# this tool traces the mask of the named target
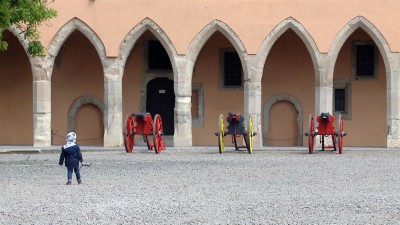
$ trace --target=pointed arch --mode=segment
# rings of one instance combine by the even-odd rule
[[[389,56],[391,52],[390,48],[386,40],[382,34],[372,23],[362,16],[357,16],[347,23],[342,29],[336,36],[332,43],[329,51],[330,61],[331,62],[330,69],[333,69],[336,63],[337,58],[342,47],[346,41],[350,36],[353,32],[359,28],[363,29],[373,40],[377,46],[382,56],[385,66],[387,75],[391,76],[390,75],[391,67],[389,61]],[[387,77],[388,81],[389,81],[390,77]]]
[[[261,44],[257,54],[258,57],[257,68],[260,68],[262,72],[268,55],[272,47],[282,34],[283,34],[289,29],[291,29],[298,35],[305,45],[311,57],[315,69],[319,67],[320,63],[319,50],[314,40],[308,32],[303,26],[303,25],[293,18],[289,17],[276,26],[268,35]],[[319,78],[319,71],[315,70],[316,79]],[[260,82],[262,77],[258,77]],[[261,72],[260,76],[262,76]]]
[[[159,25],[149,18],[145,18],[132,29],[128,33],[124,38],[120,46],[119,54],[120,66],[124,66],[129,55],[136,43],[144,32],[149,31],[156,36],[159,41],[161,42],[167,53],[171,61],[174,73],[175,75],[176,68],[176,64],[175,59],[177,55],[176,49],[167,35],[161,28]]]
[[[105,66],[107,60],[105,47],[103,43],[97,34],[84,22],[77,18],[73,18],[60,28],[56,34],[51,41],[48,50],[48,55],[53,58],[56,57],[60,49],[63,44],[73,32],[77,30],[81,32],[92,44],[96,50],[102,63],[103,67]]]
[[[214,20],[205,26],[196,36],[191,42],[187,50],[186,58],[191,62],[192,66],[194,66],[198,56],[203,47],[208,40],[214,33],[218,31],[222,33],[230,42],[234,47],[236,51],[237,51],[241,61],[245,77],[246,79],[247,69],[247,65],[245,59],[245,54],[247,54],[246,50],[243,43],[235,32],[228,25],[223,22],[219,20]]]

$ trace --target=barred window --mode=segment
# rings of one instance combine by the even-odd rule
[[[334,116],[338,116],[338,114],[341,114],[344,120],[345,119],[350,120],[351,118],[352,111],[351,106],[351,82],[347,80],[334,80],[333,87],[333,106],[332,104]]]
[[[345,101],[346,103],[345,96],[345,89],[339,88],[341,89],[334,89],[335,105],[334,111],[342,112],[346,111],[346,106]]]
[[[223,86],[226,87],[241,87],[242,85],[242,67],[241,62],[239,56],[236,51],[224,51],[223,54],[223,72],[222,70],[223,76]]]
[[[356,43],[355,46],[355,74],[357,78],[364,78],[375,77],[376,75],[376,60],[375,45],[371,44],[361,43]]]

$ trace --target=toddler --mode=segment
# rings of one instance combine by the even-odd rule
[[[82,155],[79,147],[80,146],[75,143],[77,137],[76,133],[72,132],[69,132],[66,137],[66,139],[67,143],[61,148],[61,152],[60,156],[59,165],[62,166],[65,158],[65,165],[67,168],[67,174],[68,180],[66,184],[67,185],[71,185],[72,183],[72,175],[74,170],[78,184],[81,184],[82,182],[80,175],[79,161],[80,162],[84,161],[83,160]]]

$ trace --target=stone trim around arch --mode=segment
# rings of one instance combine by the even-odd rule
[[[263,144],[266,145],[268,144],[268,139],[264,138],[268,135],[269,128],[269,124],[270,110],[275,103],[282,101],[287,101],[293,104],[297,112],[297,145],[302,147],[303,143],[303,111],[300,102],[293,96],[285,93],[281,93],[276,95],[269,98],[265,104],[264,109],[264,115],[263,138]]]
[[[373,40],[379,49],[383,59],[387,73],[391,71],[391,66],[389,62],[389,56],[391,55],[391,51],[389,46],[386,40],[382,34],[372,23],[362,16],[357,16],[347,23],[345,27],[338,33],[332,43],[328,53],[330,60],[331,65],[330,66],[331,69],[334,69],[338,55],[343,45],[353,32],[359,28],[363,29]]]
[[[127,59],[132,50],[136,43],[140,38],[145,31],[150,31],[162,44],[166,51],[171,61],[174,73],[175,75],[177,70],[176,65],[175,58],[177,57],[177,53],[175,48],[171,41],[165,32],[161,28],[159,25],[149,18],[145,18],[131,30],[128,33],[124,38],[120,46],[118,59],[119,61],[119,66],[124,67]]]
[[[5,30],[8,30],[16,37],[17,37],[19,41],[25,50],[25,51],[29,58],[31,58],[31,56],[27,53],[29,42],[27,39],[25,39],[22,33],[22,30],[17,27],[16,25],[12,25],[7,29]],[[0,33],[1,32],[5,31],[2,29],[0,29]]]
[[[71,34],[73,32],[76,30],[80,31],[83,35],[87,37],[92,44],[96,50],[99,56],[99,57],[104,69],[107,63],[107,59],[105,47],[103,43],[97,34],[84,22],[77,18],[73,18],[60,28],[49,44],[47,57],[48,56],[53,62],[61,47]]]
[[[256,81],[261,81],[262,77],[262,73],[267,57],[271,49],[275,43],[280,37],[283,34],[289,29],[291,29],[298,35],[305,45],[308,50],[313,63],[315,69],[318,68],[321,63],[320,61],[322,60],[317,46],[313,38],[303,26],[303,25],[293,18],[289,17],[276,26],[268,35],[261,44],[257,53],[257,60],[256,64],[258,69],[262,72],[258,74],[255,78]],[[316,80],[319,80],[320,75],[318,69],[316,69],[315,73]]]
[[[203,47],[212,35],[217,31],[221,32],[232,44],[237,52],[240,58],[242,65],[244,73],[244,77],[246,78],[247,68],[246,59],[247,53],[245,47],[243,43],[237,34],[225,23],[219,20],[214,20],[205,26],[193,39],[189,45],[186,54],[186,59],[190,62],[192,62],[190,71],[192,71],[198,56],[200,53]]]
[[[67,128],[68,132],[71,131],[75,131],[76,129],[76,116],[78,111],[80,107],[86,104],[92,104],[98,107],[100,110],[103,116],[103,126],[104,124],[104,112],[105,106],[103,102],[101,100],[94,96],[82,96],[75,99],[75,100],[71,105],[68,113],[67,120]]]

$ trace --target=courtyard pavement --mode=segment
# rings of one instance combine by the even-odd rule
[[[400,224],[400,151],[386,148],[346,148],[342,155],[332,151],[317,151],[312,155],[308,154],[306,148],[264,148],[256,150],[250,155],[245,151],[235,151],[231,148],[227,148],[224,154],[219,154],[217,147],[169,148],[158,155],[141,147],[136,147],[133,153],[128,154],[121,148],[82,147],[84,160],[91,167],[82,167],[81,171],[83,184],[79,186],[74,179],[72,186],[66,186],[66,168],[58,166],[59,146],[47,149],[18,146],[3,146],[0,151],[0,169],[1,173],[0,186],[0,224]]]

